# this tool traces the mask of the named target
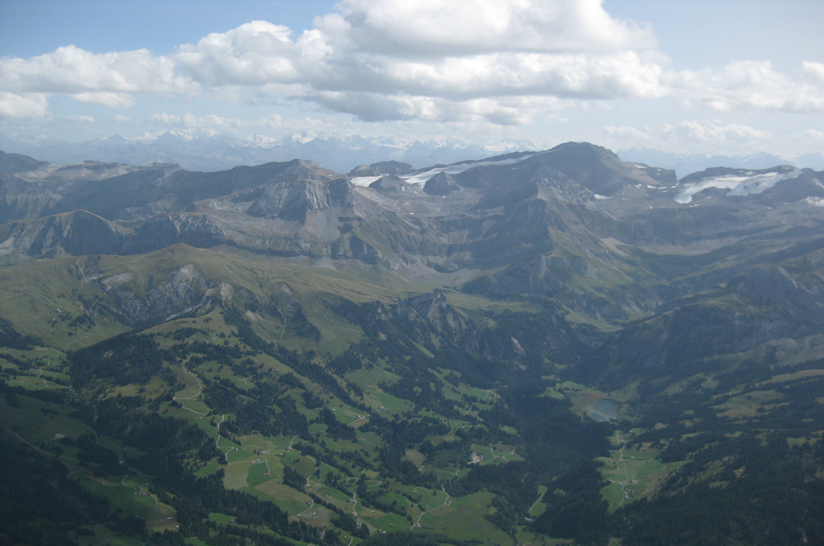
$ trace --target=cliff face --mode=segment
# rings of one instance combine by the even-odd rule
[[[95,279],[95,284],[109,296],[109,304],[102,307],[101,311],[114,317],[121,323],[133,328],[138,328],[172,319],[179,315],[193,311],[209,303],[211,297],[220,294],[219,286],[209,279],[192,264],[187,264],[180,268],[164,274],[160,272],[150,275],[145,286],[139,291],[131,284],[133,277],[131,273],[127,273]]]
[[[126,242],[132,238],[130,230],[83,210],[37,219],[18,221],[0,226],[0,257],[12,258],[13,254],[19,259],[35,257],[54,257],[68,255],[79,256],[93,254],[117,254],[123,251]]]

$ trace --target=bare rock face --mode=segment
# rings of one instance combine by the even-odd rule
[[[369,187],[383,194],[398,194],[404,192],[412,192],[417,190],[417,187],[407,183],[405,180],[393,174],[392,174],[382,176],[382,177],[369,185]]]
[[[130,274],[123,274],[112,277],[99,278],[96,282],[112,299],[114,303],[108,307],[107,311],[116,317],[122,323],[136,328],[171,319],[178,315],[189,312],[208,303],[212,294],[222,294],[227,290],[215,284],[199,271],[191,263],[168,275],[153,275],[149,278],[143,294],[137,293]]]
[[[220,225],[215,219],[203,214],[188,213],[180,214],[163,214],[154,216],[140,226],[136,231],[136,237],[131,240],[130,253],[133,253],[161,248],[177,243],[182,243],[197,247],[206,248],[219,244],[227,242],[227,235]]]
[[[399,311],[406,314],[409,319],[419,318],[440,335],[449,338],[456,338],[461,330],[467,328],[470,322],[452,306],[444,295],[438,292],[434,292],[400,302]]]
[[[352,207],[352,187],[346,179],[339,179],[331,182],[326,182],[310,180],[303,180],[279,183],[268,187],[258,199],[247,209],[246,213],[253,216],[259,216],[272,218],[277,217],[289,221],[305,221],[308,215],[333,209],[343,209]]]
[[[605,148],[584,143],[567,143],[562,144],[543,154],[538,155],[533,161],[549,166],[574,180],[595,194],[606,196],[614,196],[628,184],[643,184],[653,186],[664,186],[676,181],[665,175],[621,161],[617,155]]]
[[[445,172],[440,172],[428,180],[427,181],[424,186],[424,192],[433,195],[445,195],[460,190],[460,187],[455,178]]]
[[[407,163],[392,160],[379,162],[368,165],[362,165],[357,167],[348,173],[348,177],[358,177],[377,176],[394,175],[399,176],[407,174],[415,170],[413,166]]]
[[[67,255],[80,256],[91,254],[117,254],[121,252],[130,235],[126,229],[86,211],[80,211],[45,218],[14,222],[0,227],[1,240],[0,245],[0,256],[15,253],[22,256],[39,257],[54,257]]]
[[[33,184],[18,177],[8,174],[0,174],[0,224],[30,218],[37,218],[49,214],[60,200],[60,196],[49,190],[37,184]]]

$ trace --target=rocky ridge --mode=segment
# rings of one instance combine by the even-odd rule
[[[763,170],[713,169],[677,180],[673,171],[621,161],[613,152],[587,143],[567,143],[543,152],[523,152],[417,170],[399,162],[385,162],[359,168],[344,176],[312,162],[296,160],[210,173],[189,172],[167,163],[143,167],[87,162],[62,168],[13,154],[0,155],[0,255],[7,265],[43,257],[146,253],[180,243],[200,248],[232,248],[275,258],[310,263],[320,260],[332,267],[380,267],[416,281],[460,275],[468,292],[501,298],[536,297],[560,302],[572,311],[607,320],[625,320],[649,315],[664,301],[723,280],[713,270],[696,276],[681,255],[735,252],[748,245],[787,246],[808,238],[824,221],[824,174],[785,166]],[[352,176],[376,176],[368,186],[353,185]]]

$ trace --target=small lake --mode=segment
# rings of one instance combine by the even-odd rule
[[[584,408],[590,418],[600,422],[617,419],[618,413],[617,409],[613,401],[609,399],[601,399],[589,405]]]

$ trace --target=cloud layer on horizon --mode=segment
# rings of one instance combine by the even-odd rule
[[[314,103],[333,112],[351,114],[364,121],[412,120],[427,121],[479,121],[502,125],[529,124],[538,113],[563,109],[573,100],[649,99],[672,98],[685,107],[720,111],[755,110],[790,112],[824,112],[824,64],[805,60],[796,75],[778,73],[767,61],[733,61],[719,70],[679,71],[668,69],[669,61],[658,49],[653,29],[613,18],[603,8],[601,0],[481,0],[473,3],[425,0],[413,4],[399,0],[343,0],[334,13],[315,18],[315,28],[294,38],[289,27],[257,20],[222,33],[212,33],[193,44],[182,44],[171,55],[159,56],[146,49],[96,54],[71,45],[29,59],[0,57],[0,118],[46,116],[49,95],[62,94],[78,101],[118,108],[132,107],[140,94],[165,97],[196,96],[228,101],[273,102],[288,98]]]

